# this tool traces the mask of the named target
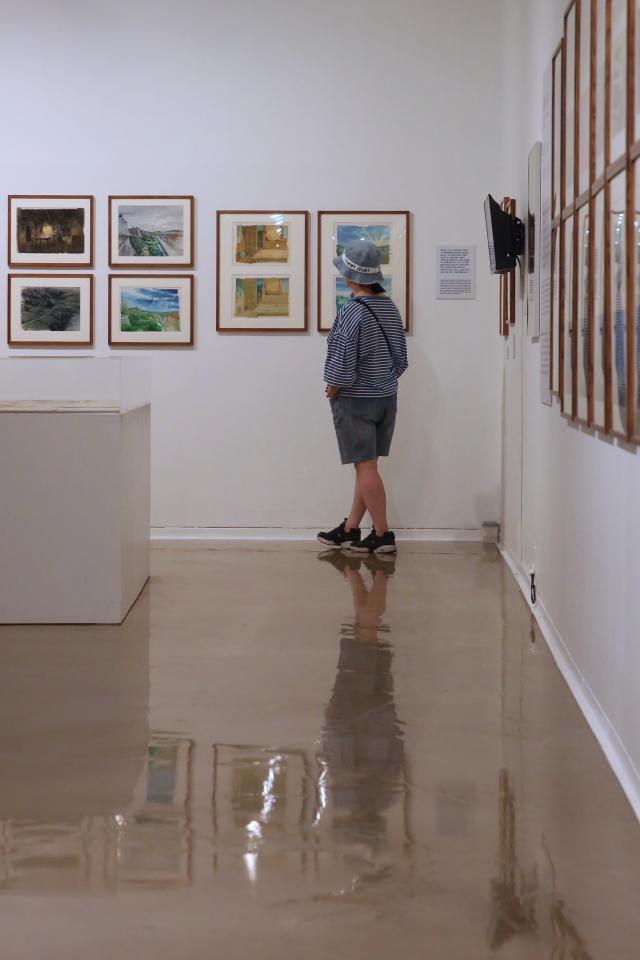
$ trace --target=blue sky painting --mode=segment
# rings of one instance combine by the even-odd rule
[[[136,307],[154,313],[179,313],[180,307],[179,289],[175,288],[145,287],[121,287],[121,298],[129,308]]]

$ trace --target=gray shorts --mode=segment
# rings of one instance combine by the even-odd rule
[[[395,425],[397,408],[397,395],[382,397],[351,397],[339,395],[330,401],[342,464],[358,463],[389,455]]]

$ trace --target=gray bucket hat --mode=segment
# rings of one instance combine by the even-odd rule
[[[341,256],[336,256],[333,261],[335,266],[343,277],[364,286],[383,283],[384,279],[380,267],[381,261],[379,251],[374,243],[365,239],[348,244],[345,248]]]

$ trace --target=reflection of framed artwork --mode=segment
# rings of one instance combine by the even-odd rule
[[[578,146],[578,181],[576,193],[579,197],[589,190],[590,182],[591,156],[591,127],[592,105],[591,64],[591,0],[581,0],[580,7],[580,25],[579,32],[580,40],[578,66],[579,127]]]
[[[627,64],[627,0],[610,0],[611,6],[610,93],[609,105],[610,109],[610,152],[609,161],[614,162],[623,155],[626,149]]]
[[[576,64],[576,5],[574,0],[566,14],[564,24],[563,89],[563,119],[562,123],[564,132],[563,144],[563,156],[564,180],[562,194],[562,203],[563,209],[574,202],[575,184],[575,72]]]
[[[577,343],[575,372],[577,399],[577,419],[586,424],[589,419],[591,388],[590,326],[591,322],[591,272],[590,268],[591,248],[591,226],[589,212],[589,204],[585,204],[578,212],[578,269],[577,322],[576,329]]]
[[[298,837],[303,847],[314,818],[314,791],[308,787],[313,778],[312,764],[306,753],[300,750],[280,749],[259,746],[216,744],[213,748],[213,773],[212,812],[214,843],[214,867],[220,854],[241,852],[249,877],[253,881],[257,873],[258,859],[276,851],[282,852],[282,837]],[[302,850],[299,855],[299,865],[304,866],[307,858]]]
[[[627,338],[626,255],[627,251],[626,232],[626,174],[622,173],[612,180],[610,186],[609,237],[609,314],[610,318],[609,331],[609,351],[611,378],[611,424],[613,433],[618,436],[626,437],[628,430]]]
[[[318,330],[327,332],[331,328],[338,308],[350,294],[350,290],[341,280],[332,259],[341,255],[348,244],[359,239],[369,239],[378,246],[381,256],[381,267],[385,282],[385,292],[395,303],[402,317],[405,330],[409,327],[409,247],[410,216],[409,211],[321,211],[318,215]]]
[[[560,384],[561,406],[562,413],[569,418],[573,418],[573,346],[574,312],[573,268],[574,256],[574,228],[573,217],[569,217],[562,225],[562,270],[563,274],[561,308],[560,337]]]
[[[109,345],[132,347],[170,347],[189,346],[193,344],[193,321],[194,305],[193,290],[194,278],[190,275],[110,275],[109,280]]]
[[[117,848],[118,884],[144,887],[185,885],[191,882],[191,834],[190,813],[192,741],[168,735],[154,735],[149,742],[147,759],[137,787],[132,810],[118,824]]]
[[[173,266],[193,267],[194,229],[194,198],[190,196],[109,196],[109,263],[112,268],[124,267],[166,269]]]
[[[217,211],[217,270],[216,327],[219,332],[305,332],[308,328],[308,285],[307,281],[308,241],[308,211]]]
[[[606,298],[605,271],[605,232],[604,228],[605,194],[601,190],[595,198],[594,228],[592,238],[594,252],[593,259],[593,281],[594,285],[593,306],[593,396],[591,425],[602,431],[607,430],[606,401],[606,344],[605,340],[606,322],[605,306]]]
[[[84,347],[93,345],[93,277],[89,275],[55,274],[10,274],[8,278],[8,344],[12,347]]]
[[[31,195],[23,196],[11,195],[9,199],[9,214],[8,261],[10,267],[31,268],[43,267],[88,268],[93,265],[93,196]]]

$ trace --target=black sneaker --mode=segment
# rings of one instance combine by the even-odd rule
[[[352,547],[361,542],[361,532],[359,528],[353,528],[347,532],[345,528],[346,518],[339,526],[328,532],[320,532],[317,537],[320,542],[329,546],[335,549],[340,549],[344,547]]]
[[[355,554],[351,554],[345,550],[329,549],[321,552],[318,556],[318,560],[328,563],[345,576],[347,570],[360,570],[362,564],[368,562],[362,557]]]
[[[388,531],[379,537],[373,529],[372,531],[366,538],[351,545],[350,549],[355,552],[360,553],[381,554],[396,553],[396,544],[395,535],[392,531]]]

